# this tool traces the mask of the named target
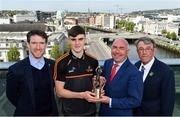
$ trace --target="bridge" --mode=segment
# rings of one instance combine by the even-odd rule
[[[98,60],[104,60],[110,58],[111,58],[111,52],[110,47],[109,47],[102,41],[101,36],[103,35],[99,34],[91,34],[87,35],[87,41],[86,50],[90,53],[96,57],[97,57]]]
[[[110,58],[111,58],[111,50],[109,46],[107,46],[107,43],[114,41],[116,39],[120,38],[124,38],[128,40],[128,42],[133,42],[139,38],[144,36],[143,34],[139,33],[135,34],[137,33],[122,32],[120,33],[97,33],[89,34],[88,32],[87,37],[87,44],[86,48],[88,52],[89,52],[95,56],[96,56],[98,60],[104,60]]]
[[[104,29],[99,27],[95,27],[87,25],[84,26],[88,31],[89,29],[98,31],[108,33],[116,33],[118,31],[111,29]]]
[[[151,38],[154,39],[154,40],[158,47],[159,46],[163,48],[165,48],[171,51],[176,53],[180,53],[180,41],[168,41],[170,40],[164,37],[160,37],[155,35],[148,35],[141,33],[136,32],[132,33],[128,32],[121,32],[117,33],[102,33],[88,34],[87,36],[89,40],[93,40],[94,42],[96,41],[98,42],[94,44],[100,44],[102,46],[106,46],[106,44],[98,43],[100,39],[101,40],[106,43],[108,44],[113,42],[115,39],[122,38],[126,39],[129,43],[133,43],[138,39],[142,37],[145,37],[146,36]],[[109,47],[105,47],[103,48],[107,48]],[[99,55],[97,54],[96,54],[97,56]]]

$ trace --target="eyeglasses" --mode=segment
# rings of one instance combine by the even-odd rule
[[[138,51],[141,52],[150,52],[154,49],[150,48],[139,48]]]

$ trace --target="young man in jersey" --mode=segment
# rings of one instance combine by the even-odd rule
[[[57,59],[54,69],[55,70],[54,75],[56,90],[57,95],[62,98],[62,111],[65,116],[69,116],[70,115],[74,116],[91,115],[91,116],[96,114],[96,107],[95,103],[94,103],[96,99],[94,95],[95,94],[91,92],[92,90],[92,79],[95,74],[95,69],[96,69],[98,65],[98,61],[93,57],[87,53],[84,49],[86,41],[85,32],[83,28],[79,26],[75,26],[70,29],[68,33],[70,45],[71,45],[71,49],[69,53],[64,54],[64,55]]]

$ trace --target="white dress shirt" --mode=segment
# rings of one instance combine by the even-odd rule
[[[153,64],[155,60],[154,56],[153,59],[148,63],[144,65],[142,62],[141,65],[139,69],[140,72],[142,68],[143,65],[145,69],[144,69],[143,82],[144,82]]]
[[[116,69],[116,74],[117,72],[123,64],[127,59],[127,58],[121,63],[119,63]],[[111,107],[112,103],[112,97],[111,99],[110,97],[109,104],[110,109],[112,106]],[[118,63],[114,63],[116,62],[114,60],[113,65],[116,64]]]

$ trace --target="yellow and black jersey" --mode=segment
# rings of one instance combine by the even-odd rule
[[[65,82],[64,88],[75,92],[91,91],[92,89],[92,78],[95,74],[96,73],[95,71],[98,65],[98,60],[86,52],[85,51],[82,57],[83,58],[78,58],[72,54],[71,50],[70,52],[65,54],[58,59],[57,60],[54,69],[54,79],[57,80]],[[64,99],[63,104],[63,109],[65,112],[66,113],[72,115],[76,115],[75,113],[77,113],[77,115],[83,115],[86,114],[91,113],[96,110],[95,107],[95,105],[86,101],[82,99]]]

